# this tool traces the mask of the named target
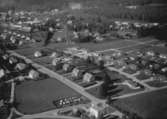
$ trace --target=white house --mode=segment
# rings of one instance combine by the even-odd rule
[[[31,70],[28,75],[29,78],[35,80],[37,80],[39,77],[39,73],[37,71],[33,70]]]
[[[66,62],[63,66],[63,70],[67,72],[71,71],[73,67],[73,66],[67,63]]]
[[[82,76],[83,72],[77,68],[74,68],[72,72],[72,77],[78,78]]]
[[[12,64],[17,63],[19,61],[14,57],[10,57],[9,59],[9,63]]]
[[[91,104],[93,105],[89,108],[89,112],[90,116],[96,117],[94,118],[96,119],[100,119],[104,116],[102,115],[105,115],[106,111],[106,106],[100,103],[98,104]]]
[[[15,69],[16,69],[20,71],[24,70],[26,68],[26,64],[22,63],[18,63],[15,67]]]
[[[85,73],[83,77],[83,81],[86,82],[91,82],[95,80],[95,77],[90,73]]]
[[[4,75],[5,77],[5,73],[4,69],[0,69],[0,77],[1,79]]]
[[[62,60],[58,58],[54,58],[52,61],[52,65],[55,66],[57,66],[61,61]]]
[[[36,51],[34,54],[34,57],[38,57],[37,58],[42,56],[42,53],[40,51]]]

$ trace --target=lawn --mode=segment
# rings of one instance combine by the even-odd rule
[[[148,93],[142,94],[135,96],[118,100],[117,99],[114,103],[114,105],[122,109],[123,110],[136,113],[141,116],[145,119],[167,119],[167,102],[166,104],[167,96],[167,89],[163,89],[165,90],[156,91]]]
[[[70,88],[66,86],[57,80],[55,79],[49,79],[51,78],[43,80],[37,81],[28,81],[24,82],[20,85],[18,85],[17,84],[15,94],[16,92],[16,100],[19,104],[17,109],[21,112],[25,114],[31,114],[43,112],[48,110],[55,109],[55,107],[52,102],[54,100],[56,100],[62,98],[80,95]]]

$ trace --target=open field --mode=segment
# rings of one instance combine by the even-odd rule
[[[100,51],[112,48],[118,48],[122,47],[127,46],[127,47],[133,45],[137,45],[138,43],[133,41],[125,40],[118,40],[118,41],[98,43],[77,43],[73,44],[61,43],[53,43],[48,45],[47,48],[52,49],[60,49],[58,50],[64,49],[70,47],[74,47],[76,46],[81,48],[85,48],[89,50],[90,51]],[[29,47],[30,48],[16,50],[16,52],[21,53],[23,54],[21,55],[28,55],[30,52],[30,54],[37,50],[42,49],[42,47],[45,48],[41,45],[43,44],[39,44],[34,46],[33,45]]]
[[[74,96],[79,96],[79,94],[75,92],[75,91],[61,83],[58,80],[54,79],[43,79],[45,80],[35,81],[37,82],[33,81],[24,82],[20,85],[17,85],[16,88],[16,101],[19,102],[18,109],[21,112],[27,114],[32,114],[47,111],[53,109],[55,109],[55,107],[52,102],[53,100],[57,100],[61,98],[69,97]]]
[[[167,102],[166,104],[167,97],[166,92],[167,94],[167,89],[163,89],[165,90],[156,91],[148,93],[138,95],[131,97],[118,100],[117,99],[114,103],[114,106],[118,107],[122,110],[123,110],[136,113],[140,115],[146,119],[166,119],[167,117]]]

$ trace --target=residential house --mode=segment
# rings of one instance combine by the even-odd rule
[[[105,114],[107,114],[108,107],[105,105],[101,103],[97,104],[92,104],[88,111],[90,116],[91,117],[95,117],[95,119],[102,119]]]
[[[88,83],[94,81],[95,79],[94,75],[90,73],[85,73],[83,77],[83,82],[87,82]]]
[[[42,57],[42,53],[40,51],[36,51],[34,54],[34,57],[39,58],[37,57]]]
[[[70,65],[72,64],[66,63],[63,65],[63,70],[66,72],[71,72],[74,67],[75,66]]]
[[[80,78],[84,75],[83,74],[84,71],[77,68],[74,68],[72,71],[72,77],[76,78]]]
[[[4,69],[0,69],[0,78],[4,77],[5,75],[5,70]]]
[[[29,78],[35,80],[39,79],[40,74],[38,74],[40,73],[34,70],[30,70],[29,74],[28,75]]]
[[[22,70],[26,69],[26,64],[22,63],[18,63],[17,65],[16,63],[15,69],[20,71],[24,71]]]

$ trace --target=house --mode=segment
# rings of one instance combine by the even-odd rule
[[[22,63],[18,63],[17,65],[16,63],[15,69],[20,71],[24,71],[22,70],[26,69],[26,64]]]
[[[163,75],[159,75],[161,74],[154,76],[153,79],[159,81],[163,81],[161,82],[165,81],[166,82],[167,81],[167,77]]]
[[[74,68],[72,71],[72,77],[76,78],[80,78],[84,75],[83,74],[84,71],[77,68]]]
[[[4,69],[0,69],[0,78],[4,77],[5,75],[5,70]]]
[[[70,3],[69,6],[72,10],[78,10],[82,8],[82,5],[79,3]]]
[[[42,53],[40,51],[36,51],[34,54],[34,57],[39,58],[37,57],[42,57]]]
[[[35,80],[39,79],[39,74],[40,76],[39,72],[38,72],[34,70],[30,70],[29,74],[28,75],[29,78]]]
[[[124,68],[123,71],[127,73],[132,74],[136,73],[138,69],[137,65],[133,64],[129,64],[129,65],[122,67]]]
[[[4,101],[2,100],[0,100],[0,109],[3,105],[4,107]]]
[[[71,72],[74,67],[74,66],[71,65],[67,63],[66,62],[63,66],[63,70],[66,72]]]
[[[101,119],[107,112],[107,108],[109,107],[105,107],[107,106],[101,103],[98,104],[92,104],[88,111],[90,116],[90,117],[94,117],[96,119]]]
[[[9,62],[10,64],[14,64],[18,62],[17,58],[12,56],[12,57],[9,58]]]
[[[139,80],[143,80],[148,79],[152,76],[152,71],[148,70],[149,69],[146,69],[142,70],[138,73],[140,74],[136,76]]]
[[[50,57],[53,58],[57,58],[61,56],[61,53],[57,52],[52,52],[54,53],[51,53]]]
[[[105,76],[104,72],[99,69],[95,69],[90,71],[91,73],[91,75],[92,73],[95,78],[95,80],[98,80],[99,81],[104,79],[105,77]]]
[[[165,59],[167,59],[167,55],[161,54],[160,53],[159,57]]]
[[[126,62],[125,64],[124,60],[120,59],[119,60],[115,60],[113,61],[114,65],[115,68],[119,68],[126,67]]]
[[[63,65],[61,58],[54,58],[52,61],[52,66],[54,66],[54,69],[57,70],[61,70]]]
[[[138,68],[137,65],[133,64],[129,64],[128,66],[131,70],[136,71],[137,71]]]
[[[95,43],[99,42],[103,42],[104,40],[104,38],[100,36],[96,36],[96,39],[95,37],[94,42],[97,42]]]
[[[161,72],[165,73],[166,71],[167,73],[167,67],[165,67],[161,69]]]
[[[9,58],[9,54],[5,54],[2,56],[3,60],[7,60]]]
[[[145,53],[149,56],[155,56],[155,53],[153,51],[149,51]]]
[[[61,59],[59,58],[54,58],[52,61],[52,66],[57,66],[61,61]]]
[[[104,56],[103,59],[105,66],[112,65],[114,64],[114,62],[112,58],[110,57],[112,56]]]
[[[89,82],[87,83],[94,81],[95,79],[94,75],[90,73],[85,73],[83,77],[83,82]]]

